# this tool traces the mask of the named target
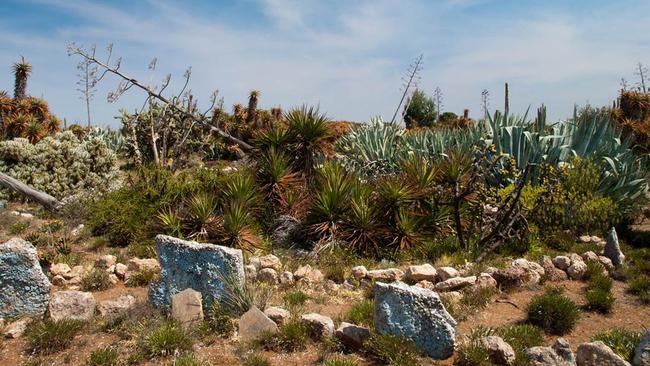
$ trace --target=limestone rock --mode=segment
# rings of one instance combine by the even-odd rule
[[[440,280],[443,281],[447,280],[451,278],[457,277],[460,275],[458,271],[455,268],[451,267],[442,267],[438,269],[437,273],[439,277]]]
[[[190,288],[189,288],[171,296],[171,316],[175,319],[185,328],[189,328],[197,324],[203,320],[204,316],[202,304],[202,297],[201,293]]]
[[[46,311],[50,295],[51,284],[41,268],[36,249],[32,244],[21,239],[14,238],[0,245],[0,318],[14,318],[35,315],[41,315]]]
[[[260,268],[263,269],[269,268],[274,270],[277,271],[281,269],[282,265],[280,260],[277,256],[270,254],[269,255],[263,256],[259,258],[260,262]]]
[[[498,285],[497,282],[490,274],[486,273],[482,273],[477,277],[476,282],[476,286],[487,288],[497,288]]]
[[[149,300],[155,306],[167,309],[171,306],[171,296],[187,288],[191,288],[201,293],[204,308],[209,308],[214,300],[221,302],[224,295],[224,285],[222,278],[227,277],[236,284],[243,285],[244,280],[243,257],[241,250],[210,244],[199,243],[192,241],[187,241],[163,235],[156,236],[157,250],[160,259],[161,271],[160,279],[149,286]]]
[[[105,269],[115,265],[116,263],[117,258],[113,255],[103,255],[99,257],[98,257],[94,264],[95,268],[101,268]]]
[[[399,281],[404,276],[404,272],[399,269],[395,268],[388,268],[390,269],[369,270],[366,275],[369,279],[377,281],[390,281],[388,282]]]
[[[604,250],[603,255],[608,258],[612,261],[613,265],[617,267],[623,264],[625,259],[625,255],[621,251],[616,231],[614,227],[612,227],[609,233],[607,238],[606,243]]]
[[[352,349],[358,349],[362,347],[366,339],[370,336],[370,332],[369,328],[359,326],[349,323],[345,322],[341,322],[335,333],[336,338],[337,338],[346,346]]]
[[[356,266],[351,269],[351,273],[354,278],[358,280],[360,280],[366,277],[368,271],[365,266]]]
[[[598,256],[598,261],[604,266],[606,270],[611,272],[612,271],[616,268],[615,267],[610,259],[604,256]]]
[[[122,314],[127,313],[136,307],[136,298],[131,295],[122,295],[118,297],[113,299],[100,301],[97,307],[98,314],[103,317],[113,317]]]
[[[476,276],[471,276],[469,277],[458,277],[450,278],[444,281],[440,282],[435,285],[435,291],[449,291],[456,290],[473,285],[477,280]]]
[[[160,271],[160,264],[157,259],[149,258],[131,258],[128,262],[125,277],[127,279],[131,276],[138,273],[149,272],[156,272],[156,273]]]
[[[32,318],[26,317],[12,322],[7,325],[3,331],[3,335],[7,338],[13,338],[13,339],[21,337],[26,331],[28,325],[35,320]]]
[[[261,269],[261,262],[259,257],[250,257],[249,260],[249,265],[251,265],[255,267],[257,271],[258,270]]]
[[[256,307],[251,307],[246,313],[242,315],[238,322],[239,334],[241,341],[246,342],[252,341],[258,338],[262,335],[270,333],[277,333],[278,329],[277,324]]]
[[[256,279],[257,281],[267,283],[273,285],[278,283],[279,279],[278,273],[277,273],[275,269],[269,268],[262,268],[258,273]]]
[[[121,279],[125,279],[128,267],[124,264],[122,263],[119,263],[115,264],[115,274]]]
[[[65,263],[58,263],[56,264],[51,265],[49,270],[52,276],[62,276],[62,277],[72,271],[69,265]]]
[[[437,274],[436,269],[430,264],[424,264],[420,265],[413,265],[409,266],[405,273],[405,279],[414,283],[425,280],[431,282],[435,282]]]
[[[529,261],[524,258],[520,258],[515,260],[512,262],[512,267],[516,267],[514,268],[520,267],[527,270],[531,271],[536,272],[539,277],[543,277],[545,275],[545,271],[543,267],[539,264],[535,262]]]
[[[65,278],[64,277],[60,275],[57,275],[52,278],[52,284],[58,286],[63,286],[67,283]]]
[[[552,259],[554,266],[561,270],[566,271],[569,267],[571,264],[571,259],[567,256],[556,256],[553,260]]]
[[[305,314],[300,317],[300,321],[307,326],[311,334],[317,338],[330,337],[334,334],[334,325],[333,320],[329,317],[320,314],[314,313],[308,313],[310,314]]]
[[[411,340],[424,352],[431,357],[438,359],[446,359],[452,355],[455,344],[455,328],[457,323],[445,309],[437,293],[433,291],[416,287],[412,287],[400,282],[389,284],[378,282],[374,286],[375,301],[374,316],[376,329],[379,333],[396,335],[405,337]]]
[[[535,284],[535,280],[539,280],[539,275],[534,271],[530,271],[520,267],[511,267],[506,269],[500,269],[494,272],[492,276],[502,288],[508,289],[517,288],[529,284]]]
[[[597,262],[599,262],[598,256],[595,252],[591,251],[587,251],[581,255],[582,259],[586,262],[592,261]]]
[[[494,364],[499,365],[511,365],[515,362],[516,356],[514,351],[512,347],[500,337],[496,336],[488,336],[481,338],[480,343],[487,349],[490,359]]]
[[[48,310],[50,318],[55,321],[64,320],[71,320],[88,321],[92,319],[94,315],[96,303],[93,293],[77,291],[70,290],[58,291],[53,294],[50,301]]]
[[[577,362],[577,366],[630,366],[630,364],[612,351],[610,348],[600,341],[594,341],[596,342],[584,343],[578,346],[576,357]]]
[[[650,330],[648,330],[642,337],[638,345],[636,346],[633,359],[633,366],[650,366]]]
[[[562,281],[568,279],[568,277],[565,271],[560,269],[555,266],[552,259],[548,256],[543,256],[540,260],[540,264],[544,269],[545,273],[544,278],[549,281],[555,282],[556,281]]]
[[[264,314],[269,318],[275,322],[278,326],[282,325],[290,316],[290,312],[282,308],[278,307],[269,307],[265,309]]]
[[[294,273],[294,277],[298,280],[304,279],[310,283],[316,283],[324,281],[324,276],[320,270],[313,268],[309,265],[305,265],[298,268]]]
[[[423,280],[414,285],[414,286],[427,289],[434,290],[435,288],[435,284],[432,282],[425,280]]]
[[[587,267],[586,263],[584,261],[580,260],[581,261],[573,261],[571,265],[567,270],[568,277],[574,280],[582,280],[584,277],[586,273]]]
[[[567,340],[563,338],[558,338],[552,347],[545,347],[539,346],[526,349],[524,353],[532,366],[576,366],[575,358]]]
[[[290,285],[294,284],[294,277],[292,272],[288,271],[281,272],[279,280],[282,285]]]

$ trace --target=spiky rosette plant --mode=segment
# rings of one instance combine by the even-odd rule
[[[26,94],[27,80],[30,75],[32,71],[32,67],[29,63],[25,61],[24,56],[21,61],[13,64],[12,69],[14,73],[15,80],[14,93],[14,99],[19,100],[25,98]]]

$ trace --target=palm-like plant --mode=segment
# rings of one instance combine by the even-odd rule
[[[14,99],[19,100],[25,98],[26,94],[27,80],[30,75],[32,71],[32,67],[29,63],[25,61],[24,56],[21,61],[22,62],[14,63],[12,68],[14,75],[15,79],[14,94]]]
[[[282,200],[283,191],[285,192],[298,182],[298,175],[292,171],[292,167],[289,158],[282,152],[275,148],[271,148],[262,156],[259,162],[258,173],[258,179],[262,185],[263,190],[267,192],[267,196],[274,201]]]
[[[373,200],[371,187],[369,185],[356,181],[351,190],[349,202],[349,208],[346,212],[343,218],[342,229],[342,237],[356,250],[361,253],[378,255],[381,249],[381,244],[385,231],[380,223],[376,207]]]
[[[160,211],[157,216],[164,228],[167,235],[169,235],[183,239],[183,225],[182,220],[177,213],[170,208]]]
[[[46,131],[44,127],[36,118],[31,115],[28,115],[26,125],[24,129],[24,135],[32,144],[36,143],[42,139],[45,135]]]
[[[220,219],[219,232],[221,239],[230,246],[242,249],[247,251],[251,251],[262,246],[262,241],[255,233],[251,226],[252,218],[250,211],[246,204],[240,201],[231,201],[224,209],[223,215]]]
[[[237,172],[232,174],[226,179],[225,186],[223,189],[223,195],[227,203],[228,202],[239,202],[250,209],[254,208],[258,200],[258,192],[254,181],[251,175],[247,172]]]
[[[291,148],[296,163],[302,165],[302,170],[305,175],[309,177],[313,176],[315,166],[315,162],[318,156],[329,150],[331,144],[326,140],[330,135],[329,120],[324,114],[320,114],[317,108],[304,106],[298,109],[294,109],[286,113],[285,118],[288,125],[289,132],[293,137],[293,142]]]
[[[314,194],[312,207],[310,213],[313,230],[319,238],[332,238],[336,233],[341,220],[348,207],[349,202],[348,200],[350,192],[353,186],[354,179],[341,165],[330,161],[325,163],[319,172],[317,183],[317,189]]]

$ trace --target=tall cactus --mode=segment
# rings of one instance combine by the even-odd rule
[[[254,90],[250,92],[249,101],[246,118],[246,124],[250,125],[253,124],[257,125],[257,108],[260,91]]]
[[[15,79],[14,95],[14,99],[18,100],[23,99],[26,97],[27,80],[32,71],[32,67],[29,63],[25,61],[23,56],[21,62],[14,64],[12,68],[14,73]]]

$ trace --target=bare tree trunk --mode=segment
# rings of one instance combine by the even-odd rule
[[[135,158],[135,162],[137,166],[142,165],[143,160],[142,159],[142,155],[140,150],[137,136],[135,127],[135,123],[133,120],[134,117],[131,117],[131,119],[129,122],[129,127],[131,138],[131,144],[134,150]]]
[[[57,210],[60,208],[61,204],[57,199],[44,192],[39,191],[3,173],[0,173],[0,186],[8,188],[27,197],[28,198],[41,204],[52,210]]]

